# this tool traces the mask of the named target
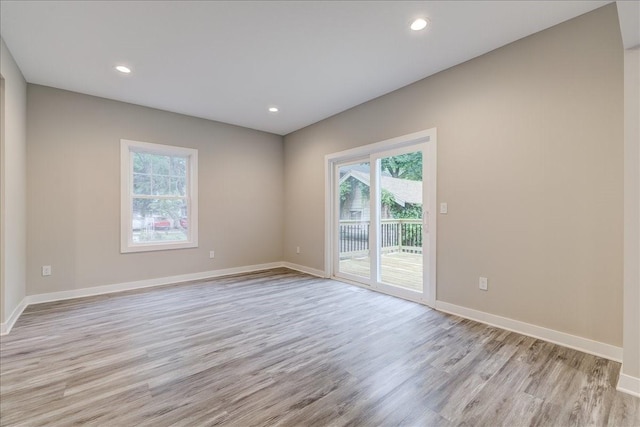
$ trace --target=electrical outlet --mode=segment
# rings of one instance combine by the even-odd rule
[[[52,275],[52,267],[48,265],[44,265],[46,266],[42,266],[42,276],[48,276]]]
[[[212,259],[214,258],[215,254],[215,252],[214,251],[210,251],[209,254],[209,258]]]
[[[298,254],[302,253],[301,252],[300,246],[297,246],[296,249],[296,253]]]
[[[485,277],[480,277],[479,280],[479,289],[486,291],[488,290],[488,279]]]
[[[440,214],[447,214],[448,212],[448,206],[446,202],[442,202],[444,203],[440,203]]]

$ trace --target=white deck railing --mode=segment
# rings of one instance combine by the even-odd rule
[[[381,219],[380,241],[383,253],[397,252],[418,253],[422,253],[422,219]],[[369,250],[369,239],[370,221],[348,220],[339,220],[339,249],[341,259],[367,254]]]

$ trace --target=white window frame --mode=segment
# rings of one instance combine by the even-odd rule
[[[198,247],[198,185],[197,181],[198,173],[198,153],[196,149],[121,139],[121,253],[141,252],[190,248]],[[155,242],[133,243],[132,211],[133,189],[133,165],[132,152],[141,152],[164,155],[187,157],[187,208],[188,216],[187,241],[171,242]]]

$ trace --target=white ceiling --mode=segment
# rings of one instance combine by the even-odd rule
[[[240,1],[231,2],[195,1],[2,1],[0,5],[0,33],[28,82],[60,88],[238,125],[283,135],[541,30],[602,6],[611,1]],[[422,32],[411,32],[408,25],[415,17],[427,16],[432,24]],[[134,71],[126,76],[113,71],[116,64],[128,64]],[[267,113],[267,107],[276,104],[282,110],[277,114]]]

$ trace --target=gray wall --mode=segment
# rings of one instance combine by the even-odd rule
[[[1,132],[0,179],[1,190],[0,216],[2,220],[2,229],[0,233],[0,323],[5,323],[25,296],[26,282],[25,274],[26,256],[26,116],[26,83],[4,41],[0,39],[0,73],[4,81],[4,101],[2,114],[3,120]]]
[[[618,346],[622,345],[623,134],[623,54],[615,3],[526,38],[293,133],[285,137],[285,261],[323,270],[324,234],[324,154],[434,127],[438,130],[438,202],[448,202],[449,214],[438,216],[437,271],[437,299]],[[478,276],[489,277],[489,292],[478,291]],[[302,248],[301,254],[295,254],[296,245]]]
[[[282,261],[283,215],[283,145],[281,136],[47,87],[29,84],[28,89],[28,233],[27,294],[37,294],[272,262]],[[120,255],[119,208],[120,138],[199,149],[199,248]],[[41,265],[52,265],[53,276],[41,277]],[[216,250],[216,259],[209,259],[209,250]]]

